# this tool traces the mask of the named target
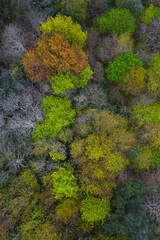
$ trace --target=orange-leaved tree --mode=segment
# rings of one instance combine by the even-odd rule
[[[84,69],[88,66],[87,60],[87,56],[77,44],[70,45],[68,40],[64,39],[64,37],[56,33],[49,36],[43,35],[38,42],[36,48],[30,49],[22,59],[22,63],[24,67],[25,72],[32,82],[39,82],[43,79],[48,78],[55,75],[59,72],[66,73],[68,70],[77,75]]]

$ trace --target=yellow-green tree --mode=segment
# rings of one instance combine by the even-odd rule
[[[146,78],[147,72],[143,67],[137,66],[135,66],[131,68],[129,72],[127,72],[125,77],[122,79],[121,86],[124,91],[128,94],[129,92],[132,95],[137,95],[141,93],[141,92],[145,90],[146,84],[145,80]]]
[[[160,94],[160,55],[159,53],[155,53],[154,55],[153,53],[151,60],[148,71],[148,88],[149,92],[150,92],[157,96],[158,95]]]
[[[75,163],[81,170],[80,175],[81,191],[84,192],[93,194],[98,196],[111,195],[112,190],[116,185],[116,181],[115,179],[119,172],[123,171],[129,163],[123,152],[135,144],[136,141],[133,133],[127,131],[127,121],[118,115],[117,116],[107,111],[103,111],[94,114],[93,121],[93,128],[95,132],[89,135],[85,138],[74,141],[71,145],[71,153]]]
[[[81,28],[80,24],[76,23],[73,22],[71,18],[71,17],[64,16],[60,14],[59,14],[55,16],[57,17],[50,17],[47,21],[46,23],[41,23],[41,25],[40,29],[43,35],[44,34],[51,34],[56,33],[61,35],[70,42],[71,46],[73,44],[76,44],[81,47],[84,47],[86,39],[87,39],[87,32],[83,32]]]

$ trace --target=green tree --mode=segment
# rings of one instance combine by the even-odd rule
[[[135,138],[133,133],[127,131],[127,121],[123,118],[108,111],[102,111],[98,113],[94,113],[92,121],[92,128],[95,132],[88,134],[84,139],[76,139],[71,145],[71,154],[75,162],[79,167],[81,171],[80,178],[81,187],[81,191],[84,192],[93,194],[97,196],[103,196],[110,195],[113,189],[116,185],[116,177],[119,173],[125,169],[129,162],[123,155],[124,151],[126,150],[135,144]]]
[[[135,66],[131,68],[129,72],[126,73],[126,75],[122,80],[120,85],[127,95],[129,92],[132,95],[137,95],[141,93],[145,89],[146,85],[145,79],[146,79],[147,72],[143,67]]]
[[[139,154],[132,163],[136,171],[141,171],[139,172],[147,170],[149,171],[149,168],[152,166],[154,157],[153,151],[146,145],[140,145],[138,146]]]
[[[120,83],[123,78],[125,78],[127,72],[130,71],[131,68],[135,66],[139,66],[142,67],[143,65],[142,61],[139,59],[138,54],[133,54],[135,53],[126,52],[128,53],[124,53],[114,59],[112,63],[111,60],[108,65],[108,67],[106,71],[106,76],[109,81],[117,83]]]
[[[42,101],[42,105],[41,103],[44,112],[45,118],[43,122],[38,125],[37,126],[35,130],[34,129],[33,138],[34,140],[39,139],[45,137],[53,138],[57,136],[60,132],[62,132],[64,128],[68,126],[72,123],[74,122],[75,115],[75,111],[71,107],[71,101],[65,98],[53,97],[52,95],[50,96],[46,96]]]
[[[77,181],[74,175],[73,174],[73,169],[70,167],[69,167],[66,169],[62,167],[59,167],[57,172],[53,172],[51,176],[52,178],[51,183],[53,184],[53,188],[52,191],[54,195],[55,193],[55,199],[60,199],[64,197],[75,198],[76,198],[78,189],[78,186],[76,182]]]
[[[144,210],[143,201],[142,203],[141,197],[146,191],[144,183],[138,179],[130,178],[127,183],[120,185],[116,191],[115,196],[111,204],[113,213],[111,216],[111,218],[106,220],[101,229],[104,234],[108,236],[115,236],[120,233],[125,236],[128,236],[130,240],[134,240],[155,239],[153,229],[146,214]]]
[[[79,202],[77,200],[73,199],[66,198],[68,199],[63,199],[60,204],[57,205],[55,210],[56,212],[56,221],[60,221],[66,224],[68,223],[68,222],[72,217],[73,216],[77,215],[79,211]]]
[[[151,23],[154,18],[158,18],[160,15],[160,8],[156,7],[156,9],[153,4],[150,4],[150,6],[144,10],[140,16],[140,19],[143,24],[148,25]]]
[[[160,120],[160,103],[154,103],[150,105],[143,104],[139,104],[135,107],[132,109],[131,114],[131,120],[135,122],[134,123],[140,127],[145,125],[148,124],[158,124]]]
[[[150,92],[157,96],[158,95],[160,94],[160,54],[158,53],[156,53],[152,55],[151,61],[149,65],[148,74],[148,88],[149,92]]]
[[[73,22],[71,18],[71,17],[64,16],[60,14],[59,14],[54,18],[50,17],[47,21],[46,23],[41,23],[41,25],[40,29],[42,33],[42,34],[46,34],[50,33],[51,34],[56,33],[64,36],[64,38],[68,40],[71,44],[76,44],[80,46],[80,47],[84,47],[86,39],[87,39],[87,31],[86,33],[82,31],[80,24],[76,23]]]
[[[81,216],[82,220],[87,222],[92,223],[100,221],[103,221],[106,217],[110,216],[110,203],[108,198],[97,198],[89,196],[86,199],[82,200],[80,212],[81,212]]]
[[[17,226],[19,227],[30,215],[34,210],[38,204],[38,197],[40,193],[40,187],[34,174],[31,170],[27,169],[18,176],[14,178],[12,182],[8,188],[4,192],[4,194],[2,190],[2,195],[0,200],[0,212],[2,219],[2,232],[6,225],[8,227],[7,231],[15,228],[16,231]]]
[[[92,71],[89,65],[88,66],[86,69],[82,70],[78,76],[74,75],[69,71],[65,74],[61,73],[63,72],[58,72],[58,74],[54,76],[49,78],[49,79],[52,84],[52,89],[53,89],[55,93],[66,93],[66,89],[67,90],[74,88],[84,88],[84,87],[87,83],[92,77],[93,72]]]
[[[106,13],[100,17],[95,20],[95,22],[98,26],[99,31],[103,33],[115,33],[119,35],[120,34],[124,32],[126,32],[130,34],[133,34],[135,30],[136,25],[135,24],[135,19],[132,15],[129,10],[123,9],[111,9],[110,11],[106,11]]]

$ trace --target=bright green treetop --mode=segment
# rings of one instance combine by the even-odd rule
[[[51,17],[48,19],[46,23],[41,23],[41,25],[40,29],[43,34],[51,33],[51,34],[55,33],[63,35],[65,39],[69,40],[70,43],[80,45],[78,46],[83,47],[87,38],[87,32],[83,32],[81,28],[80,24],[76,23],[73,22],[71,18],[72,17],[63,16],[59,14],[54,17],[56,18]]]
[[[45,137],[53,138],[57,136],[57,135],[64,130],[62,129],[66,127],[69,125],[74,122],[75,114],[75,110],[71,108],[71,101],[65,98],[53,97],[52,95],[50,96],[46,96],[42,101],[42,105],[41,103],[44,112],[45,118],[43,122],[38,125],[34,131],[33,135],[33,139],[39,139]]]
[[[103,33],[113,33],[120,34],[124,32],[126,32],[130,34],[133,34],[135,30],[136,26],[135,21],[136,21],[134,17],[132,15],[129,10],[123,9],[111,9],[110,11],[106,11],[106,13],[100,17],[95,20],[97,21],[95,21],[98,25],[99,31]]]
[[[140,127],[146,124],[158,124],[160,121],[160,103],[155,103],[151,105],[140,104],[142,105],[138,104],[136,107],[135,106],[131,112],[131,120],[132,120]]]
[[[73,174],[73,169],[71,168],[66,169],[60,166],[57,172],[53,172],[51,176],[52,176],[52,178],[51,183],[53,184],[53,188],[52,191],[55,195],[55,199],[60,199],[64,197],[75,198],[78,190],[78,185],[77,185],[75,176]]]
[[[58,72],[58,74],[52,77],[50,77],[50,80],[52,84],[52,87],[55,93],[66,93],[66,89],[67,90],[74,88],[83,88],[92,77],[93,72],[88,64],[88,67],[86,69],[82,70],[80,74],[78,76],[74,75],[69,71],[68,70],[66,74],[61,73],[63,72]]]
[[[103,221],[105,218],[106,217],[110,215],[110,203],[108,198],[102,197],[104,198],[99,198],[88,196],[87,198],[82,201],[82,206],[80,210],[82,219],[83,220],[87,222],[92,223],[100,221]]]
[[[139,59],[138,54],[130,53],[132,52],[126,52],[128,53],[123,53],[119,56],[114,59],[112,63],[112,61],[110,61],[107,69],[106,72],[107,79],[112,82],[118,83],[122,82],[121,81],[125,76],[128,71],[134,66],[141,66],[141,68],[143,64],[141,60]]]

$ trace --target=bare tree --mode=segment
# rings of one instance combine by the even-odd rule
[[[10,2],[11,6],[16,6],[18,9],[22,8],[20,9],[24,8],[29,9],[31,8],[31,4],[32,0],[11,0]]]
[[[156,194],[153,194],[149,196],[148,196],[144,199],[144,203],[146,211],[151,221],[159,225],[160,223],[160,194],[158,193],[154,193]]]
[[[90,107],[95,108],[96,108],[100,109],[104,107],[107,101],[107,98],[105,93],[103,89],[103,88],[96,84],[90,84],[82,90],[81,90],[80,94],[75,97],[76,105],[78,109],[82,109]]]
[[[23,32],[21,28],[14,24],[10,24],[6,26],[2,34],[2,46],[0,50],[1,50],[1,57],[3,61],[7,63],[11,63],[13,60],[15,58],[20,59],[24,54],[25,52],[24,39],[25,41]]]
[[[48,18],[48,15],[43,12],[41,12],[36,10],[32,11],[34,10],[30,10],[27,15],[27,18],[32,26],[33,26],[33,28],[37,29],[35,30],[39,29],[39,28],[41,24],[41,22],[46,22]]]
[[[38,38],[37,37],[34,31],[32,31],[32,29],[27,30],[25,27],[25,26],[13,24],[6,25],[1,35],[1,41],[2,41],[0,50],[1,54],[0,56],[0,60],[7,64],[8,64],[12,63],[14,59],[20,59],[24,56],[25,52],[26,49],[30,48],[36,44]]]
[[[139,31],[139,38],[143,44],[142,47],[143,48],[147,51],[153,53],[159,51],[160,51],[160,44],[159,46],[160,38],[160,18],[157,18],[153,19],[152,23],[148,25],[141,25]]]

